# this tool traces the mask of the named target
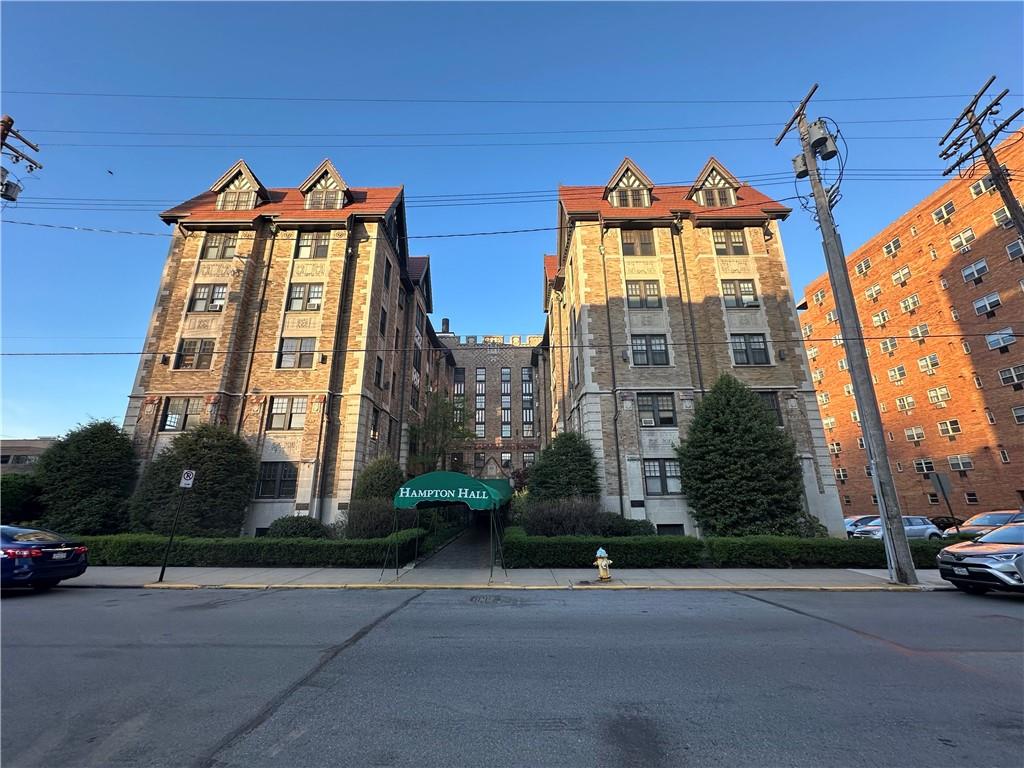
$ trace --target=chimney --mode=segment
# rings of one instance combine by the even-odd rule
[[[442,324],[441,332],[444,334],[449,334],[449,318],[442,318],[441,324]]]

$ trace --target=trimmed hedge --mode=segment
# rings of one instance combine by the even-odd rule
[[[398,541],[400,562],[407,563],[413,559],[418,540],[421,551],[426,531],[418,529],[401,531],[383,539],[302,539],[296,538],[274,539],[266,537],[254,538],[175,538],[168,561],[169,567],[382,567],[389,542]],[[79,537],[89,548],[89,563],[96,566],[160,566],[168,537],[151,534],[122,534],[118,535]]]
[[[859,540],[770,536],[714,537],[703,539],[681,536],[622,537],[606,538],[574,536],[550,537],[529,536],[520,528],[508,528],[504,541],[505,553],[513,567],[583,568],[591,566],[597,547],[605,546],[616,568],[634,568],[722,567],[727,568],[886,568],[884,547],[880,540]],[[951,541],[912,540],[909,545],[917,568],[936,568],[936,554]]]

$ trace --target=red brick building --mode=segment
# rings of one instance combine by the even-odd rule
[[[953,487],[950,502],[957,517],[1024,504],[1024,247],[982,162],[969,177],[951,180],[847,257],[864,335],[903,514],[940,516],[948,513],[930,480],[931,471],[947,474]],[[877,509],[872,480],[866,473],[867,460],[830,284],[824,274],[807,287],[800,321],[844,514],[869,514]],[[1024,143],[1012,138],[996,149],[999,159],[1011,173],[1011,187],[1019,198],[1024,187]]]

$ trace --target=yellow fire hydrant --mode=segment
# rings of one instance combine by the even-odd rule
[[[599,548],[596,553],[596,559],[594,563],[598,570],[598,576],[600,581],[607,581],[611,580],[610,572],[609,568],[613,561],[609,559],[606,552],[603,548]]]

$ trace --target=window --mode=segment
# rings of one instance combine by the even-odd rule
[[[485,435],[486,409],[478,407],[475,410],[475,437],[484,437]]]
[[[756,391],[756,394],[761,398],[762,402],[772,414],[778,426],[783,426],[783,422],[782,413],[777,392],[769,391]]]
[[[619,188],[614,194],[610,196],[610,200],[615,207],[649,207],[648,190],[641,188]]]
[[[898,236],[883,246],[883,253],[891,258],[895,256],[897,251],[901,248],[900,238]]]
[[[970,190],[972,198],[976,198],[989,191],[995,189],[995,185],[991,174],[988,174],[982,179],[971,185]]]
[[[864,468],[864,475],[869,478],[873,476],[873,472],[871,466],[869,465],[865,465]]]
[[[227,286],[223,284],[212,285],[208,284],[201,284],[194,287],[193,294],[188,307],[188,312],[215,312],[223,310],[227,294]]]
[[[971,354],[971,348],[969,342],[965,341],[962,341],[961,344],[964,354]]]
[[[939,505],[939,498],[937,493],[931,492],[927,492],[927,500],[929,505]]]
[[[847,358],[843,357],[837,361],[837,367],[839,371],[848,371],[848,363]]]
[[[900,307],[902,312],[905,313],[911,312],[919,307],[921,304],[918,294],[915,293],[905,298],[900,301]]]
[[[264,499],[294,499],[296,495],[298,464],[289,462],[261,462],[256,497]]]
[[[930,403],[935,404],[942,403],[951,399],[951,396],[947,386],[943,385],[938,387],[927,390],[927,395]]]
[[[312,368],[316,339],[311,337],[304,338],[282,338],[278,360],[278,368],[286,369],[295,368]]]
[[[858,275],[864,275],[869,271],[871,267],[871,263],[870,258],[865,258],[855,264],[855,273]]]
[[[1009,464],[1010,460],[1008,452],[1004,449],[1000,449],[999,454],[1001,463],[1005,464]]]
[[[835,455],[839,455],[842,449],[840,442],[833,442],[828,444],[828,450],[830,454]]]
[[[981,378],[977,374],[973,374],[973,382],[977,389],[983,389],[983,384]]]
[[[733,205],[733,190],[729,188],[703,188],[704,205],[710,207],[727,207]]]
[[[486,458],[484,453],[480,452],[476,452],[474,455],[474,468],[478,469],[482,469],[485,465]]]
[[[826,291],[824,289],[820,289],[812,295],[812,299],[813,303],[817,305],[821,305],[824,301],[826,295]]]
[[[817,394],[817,400],[820,405],[827,405],[830,401],[830,395],[828,391],[824,391]]]
[[[202,414],[203,398],[199,397],[173,397],[167,398],[165,408],[161,422],[160,431],[181,431],[187,429],[189,416]]]
[[[524,468],[528,468],[534,464],[536,460],[535,452],[523,452],[523,464]]]
[[[947,457],[950,469],[953,471],[967,471],[973,469],[973,461],[970,455],[962,454],[957,455],[952,455]]]
[[[622,252],[624,256],[654,256],[655,252],[653,236],[653,231],[648,229],[636,230],[629,230],[621,229],[622,245]]]
[[[766,339],[764,334],[731,334],[730,341],[735,365],[766,365],[770,363]]]
[[[890,317],[888,310],[881,310],[881,311],[872,315],[872,322],[873,326],[878,327],[885,325],[889,321]]]
[[[667,349],[666,335],[631,335],[631,342],[633,365],[638,366],[649,366],[668,365],[669,361]]]
[[[812,371],[812,381],[817,382],[822,382],[825,376],[825,371],[819,368]]]
[[[802,326],[801,331],[803,338],[809,338],[813,332],[813,325],[809,323]]]
[[[727,308],[755,308],[760,306],[755,289],[754,280],[722,280],[722,294]]]
[[[909,266],[905,265],[898,270],[891,274],[891,279],[893,284],[897,285],[905,283],[911,276],[911,272]]]
[[[267,430],[298,430],[304,427],[307,408],[307,397],[303,396],[292,397],[284,396],[271,397]]]
[[[928,373],[932,372],[940,366],[938,354],[932,354],[918,359],[918,365],[920,371]]]
[[[1011,385],[1020,383],[1024,383],[1024,364],[998,370],[998,374],[1002,385]]]
[[[384,361],[379,355],[376,358],[374,373],[374,383],[377,388],[382,388],[383,384],[383,369]]]
[[[338,204],[340,197],[339,190],[320,188],[310,190],[305,199],[307,209],[314,210],[327,210],[339,208]]]
[[[933,221],[937,224],[942,222],[948,220],[955,211],[955,207],[952,201],[948,201],[943,205],[936,209],[932,214]]]
[[[645,487],[647,495],[654,496],[676,494],[681,494],[681,474],[679,462],[673,459],[645,459],[643,463],[644,467]]]
[[[926,474],[934,471],[934,466],[933,461],[929,458],[918,458],[913,461],[915,473]]]
[[[323,284],[294,283],[290,285],[286,311],[315,311],[321,308],[323,296]]]
[[[218,195],[217,204],[217,209],[229,211],[234,210],[247,210],[253,208],[254,193],[248,190],[225,190]]]
[[[418,411],[419,406],[420,392],[420,386],[414,382],[411,387],[411,391],[410,402],[412,409]]]
[[[871,286],[865,291],[865,295],[868,300],[873,300],[880,296],[882,292],[880,284],[876,283]]]
[[[806,351],[807,351],[807,355],[808,359],[812,361],[816,359],[819,355],[819,351],[817,347],[808,347]]]
[[[854,392],[852,383],[848,383],[843,385],[843,392],[844,396],[853,396]]]
[[[383,278],[383,286],[386,293],[389,289],[392,271],[391,263],[389,259],[385,258]]]
[[[825,316],[825,321],[829,324],[837,322],[838,318],[837,312],[834,310],[830,310],[832,311],[827,312]]]
[[[977,315],[982,315],[992,311],[1001,305],[1000,296],[998,292],[993,292],[978,299],[973,302],[974,309]]]
[[[748,251],[743,230],[726,230],[716,229],[712,231],[712,237],[716,255],[747,255]]]
[[[205,260],[212,259],[230,259],[234,257],[237,243],[237,234],[217,233],[206,233],[200,258]]]
[[[330,238],[330,232],[301,232],[297,241],[296,258],[326,258],[328,255],[328,250]]]
[[[955,321],[959,320],[959,311],[954,307],[950,307],[950,313],[951,319]]]
[[[964,495],[967,504],[973,505],[978,503],[978,497],[976,492],[970,491],[966,491]]]
[[[504,468],[511,468],[512,462],[512,456],[511,452],[501,452],[500,457],[501,466]]]
[[[641,427],[673,427],[677,425],[674,398],[671,393],[637,393],[637,408]]]
[[[990,271],[986,259],[981,259],[962,269],[961,271],[964,282],[974,281]]]
[[[1012,261],[1021,257],[1024,256],[1024,242],[1018,239],[1006,246],[1006,251],[1010,260]]]
[[[848,469],[841,467],[834,469],[834,474],[837,480],[844,481],[848,479]]]
[[[912,426],[914,427],[905,428],[905,436],[907,441],[915,442],[925,439],[925,435],[923,427],[919,426]]]
[[[993,350],[1009,346],[1017,341],[1011,327],[1007,327],[986,336],[986,343],[989,349]]]
[[[937,422],[938,429],[940,436],[948,437],[963,433],[958,419],[953,419],[949,420]]]
[[[1016,406],[1012,408],[1012,413],[1015,423],[1020,424],[1024,424],[1024,406]]]
[[[858,449],[863,450],[865,449],[865,444],[864,439],[862,436],[858,436],[857,439],[857,445]]]
[[[627,295],[627,306],[631,309],[661,309],[662,303],[660,292],[660,285],[658,281],[626,281]]]
[[[379,331],[382,337],[386,337],[388,322],[388,314],[386,308],[382,306],[380,310],[379,323]]]
[[[834,417],[827,417],[822,420],[823,426],[826,429],[833,430],[836,425],[836,421]]]
[[[912,409],[916,406],[916,402],[913,396],[905,396],[896,398],[896,402],[897,410],[902,411],[908,411]]]
[[[949,242],[952,250],[957,251],[967,246],[975,240],[976,238],[972,228],[969,227],[964,230],[950,239]]]
[[[909,329],[908,334],[912,339],[919,340],[929,335],[929,326],[925,323],[914,326]]]
[[[985,407],[985,413],[986,419],[989,424],[995,424],[996,422],[995,417],[991,410]]]
[[[860,419],[858,411],[855,409],[850,412],[851,421],[854,423],[860,423]]]
[[[898,347],[898,340],[894,337],[889,337],[891,338],[883,339],[880,343],[880,348],[883,353],[893,353]]]
[[[902,381],[906,376],[906,370],[904,365],[901,364],[888,370],[888,378],[890,382],[895,382]]]
[[[852,500],[850,495],[844,495],[843,497],[843,501],[844,505],[848,506],[852,505]]]
[[[1007,208],[1005,206],[991,213],[996,225],[1003,226],[1011,221]]]
[[[174,365],[175,369],[188,370],[211,369],[212,356],[214,349],[214,339],[182,339],[179,344],[179,348]]]

